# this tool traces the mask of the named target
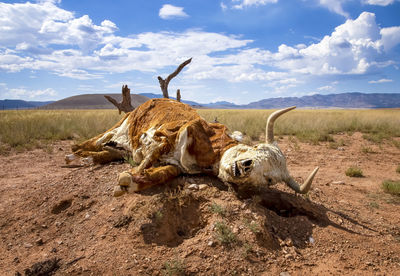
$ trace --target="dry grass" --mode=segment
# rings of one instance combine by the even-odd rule
[[[94,136],[106,130],[115,124],[121,117],[116,110],[57,110],[53,111],[41,110],[20,110],[18,111],[0,111],[0,144],[5,148],[9,147],[16,148],[28,148],[36,147],[57,140],[74,139],[80,141]]]
[[[55,140],[72,139],[80,141],[94,136],[106,130],[115,124],[121,117],[116,110],[21,110],[17,111],[0,111],[0,152],[15,148],[19,149],[43,147]],[[295,136],[298,140],[317,144],[323,141],[338,144],[332,139],[332,134],[347,132],[352,133],[357,131],[364,133],[364,138],[375,143],[380,143],[384,140],[390,140],[395,146],[399,146],[400,142],[392,138],[400,136],[400,110],[294,110],[284,115],[278,119],[275,125],[275,135],[279,136],[286,135]],[[200,115],[208,121],[212,121],[216,118],[231,130],[238,130],[257,141],[265,139],[265,130],[266,120],[273,110],[223,110],[199,109]]]
[[[332,134],[360,132],[366,134],[364,138],[374,142],[380,143],[385,139],[390,139],[393,137],[400,137],[400,110],[295,110],[283,115],[275,122],[275,135],[291,135],[295,136],[301,141],[306,141],[316,144],[324,141],[333,142]],[[262,140],[265,135],[265,127],[268,116],[272,113],[272,110],[199,110],[199,112],[206,120],[211,121],[217,118],[219,122],[227,125],[229,129],[242,131],[255,140]]]

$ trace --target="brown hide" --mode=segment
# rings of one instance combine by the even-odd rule
[[[167,137],[167,143],[159,154],[167,153],[174,148],[177,137],[179,137],[180,132],[187,128],[188,134],[193,140],[188,149],[190,154],[195,156],[198,166],[205,168],[212,166],[216,160],[219,160],[222,153],[229,148],[237,144],[237,142],[228,136],[226,127],[218,123],[208,123],[202,118],[198,114],[195,109],[186,104],[169,99],[152,99],[143,104],[130,113],[128,120],[130,125],[129,134],[131,141],[132,149],[138,148],[141,135],[151,128],[157,129],[154,135],[154,139],[161,141],[161,137]]]

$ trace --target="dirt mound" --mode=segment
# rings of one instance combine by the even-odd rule
[[[55,143],[52,153],[37,150],[0,157],[0,275],[27,274],[50,266],[46,273],[57,275],[278,275],[283,271],[292,275],[319,274],[400,275],[400,198],[384,193],[380,187],[382,180],[400,178],[395,168],[400,164],[400,150],[389,143],[376,145],[362,139],[360,133],[351,136],[343,135],[337,138],[345,141],[339,149],[325,144],[313,146],[285,138],[279,143],[286,156],[291,173],[300,183],[317,164],[321,168],[308,195],[296,195],[283,184],[267,189],[241,191],[238,187],[228,186],[211,176],[183,176],[168,184],[139,193],[112,198],[112,189],[116,182],[118,173],[128,169],[129,164],[115,163],[103,166],[72,168],[62,168],[64,155],[69,152],[70,142]],[[365,178],[352,178],[345,176],[344,171],[351,166],[362,168]],[[373,151],[362,151],[369,146]]]

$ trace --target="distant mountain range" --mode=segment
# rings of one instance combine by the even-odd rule
[[[241,107],[242,108],[269,109],[281,108],[287,106],[296,106],[300,108],[400,108],[400,93],[395,93],[391,94],[387,93],[370,93],[372,94],[364,93],[354,92],[352,93],[333,94],[325,95],[320,95],[318,94],[309,96],[297,97],[273,98],[257,101]]]
[[[33,101],[15,100],[11,100],[7,99],[5,100],[0,100],[0,109],[4,109],[2,110],[9,109],[31,109],[35,108],[52,103],[54,102],[52,101],[48,101],[44,102],[38,101]]]
[[[374,93],[370,94],[366,93],[353,92],[347,93],[323,95],[318,94],[309,96],[297,97],[286,97],[265,99],[244,105],[239,105],[226,101],[222,101],[213,103],[201,104],[196,102],[183,100],[183,102],[198,108],[231,109],[276,109],[295,105],[300,108],[365,108],[369,109],[380,108],[400,108],[400,93]],[[47,109],[104,109],[115,108],[112,104],[105,99],[103,95],[108,95],[121,102],[121,94],[85,94],[70,97],[54,102],[30,102],[19,100],[0,100],[0,109],[22,109],[36,108]],[[139,94],[131,94],[132,104],[135,107],[152,98],[162,98],[162,94],[144,93]]]
[[[318,94],[309,96],[295,97],[291,97],[269,98],[243,105],[239,105],[225,101],[221,101],[213,103],[202,104],[189,101],[182,101],[194,106],[218,109],[273,109],[282,108],[290,106],[296,106],[299,108],[400,108],[400,93],[373,93],[371,94],[355,92],[349,93],[322,95]],[[145,95],[150,98],[159,98],[163,96],[160,94],[152,94],[139,94],[141,95]]]

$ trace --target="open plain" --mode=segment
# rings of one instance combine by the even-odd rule
[[[399,180],[400,150],[398,146],[399,137],[377,141],[359,132],[343,132],[331,135],[328,141],[302,141],[296,137],[283,134],[275,137],[287,159],[288,169],[297,180],[302,181],[315,166],[321,167],[307,195],[296,195],[283,184],[252,192],[247,195],[238,194],[228,185],[206,175],[192,176],[186,175],[168,184],[139,193],[113,198],[112,193],[118,174],[130,166],[126,163],[113,163],[109,165],[71,168],[64,166],[64,155],[70,153],[71,140],[51,141],[42,149],[18,150],[12,149],[0,158],[0,275],[36,275],[40,272],[57,275],[278,275],[284,271],[286,275],[400,275],[400,197],[383,192],[382,183],[386,179]],[[344,172],[350,167],[356,167],[362,170],[363,177],[348,177]]]

